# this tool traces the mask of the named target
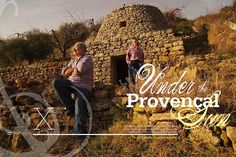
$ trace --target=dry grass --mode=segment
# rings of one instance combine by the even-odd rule
[[[196,19],[194,23],[195,28],[200,31],[205,26],[207,26],[208,32],[208,37],[209,43],[213,46],[213,50],[218,52],[231,53],[235,53],[236,49],[236,45],[235,44],[236,40],[234,31],[230,29],[228,21],[230,21],[236,23],[235,18],[236,20],[236,10],[235,3],[234,1],[234,5],[225,7],[221,9],[219,13],[214,13],[216,14],[210,13],[206,16],[202,16]]]
[[[203,157],[226,156],[234,156],[232,148],[227,148],[219,147],[221,148],[209,147],[203,144],[193,145],[187,138],[179,140],[174,138],[152,137],[145,137],[123,136],[99,136],[90,138],[88,145],[79,153],[75,157],[182,157],[186,156],[193,157]],[[59,146],[57,149],[56,154],[65,154],[74,149],[76,149],[74,146],[76,142],[75,140],[69,140],[73,142],[62,142],[66,139],[59,139],[58,144],[55,144],[55,147]],[[114,130],[120,129],[120,123],[118,123],[113,126]]]

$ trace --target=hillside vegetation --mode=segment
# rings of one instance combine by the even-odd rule
[[[197,33],[204,31],[204,29],[207,29],[208,37],[209,44],[212,45],[213,49],[218,52],[231,53],[235,53],[236,49],[236,1],[234,1],[234,2],[231,6],[227,6],[221,9],[218,13],[211,14],[205,15],[207,16],[202,16],[196,19],[194,23],[194,28]],[[234,26],[235,30],[231,28]]]

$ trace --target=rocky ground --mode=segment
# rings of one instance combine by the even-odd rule
[[[236,116],[232,114],[230,121],[232,122],[225,127],[210,127],[202,126],[189,130],[184,129],[182,124],[170,116],[170,107],[164,108],[160,107],[154,108],[145,107],[140,109],[139,103],[134,104],[135,108],[126,108],[128,99],[126,93],[137,93],[136,88],[132,86],[106,86],[100,82],[96,82],[94,94],[90,101],[93,113],[92,133],[127,133],[127,126],[134,128],[140,128],[137,133],[160,133],[160,126],[162,133],[167,133],[171,131],[178,134],[177,136],[166,136],[162,137],[154,136],[150,137],[128,136],[107,136],[91,137],[85,148],[75,156],[168,156],[236,156],[235,152],[236,148],[236,138],[235,134],[236,130],[235,119]],[[45,115],[48,111],[48,107],[54,107],[55,114],[59,124],[61,133],[66,133],[71,132],[74,124],[74,118],[63,115],[64,107],[60,102],[52,87],[49,83],[30,79],[17,79],[13,81],[4,82],[7,93],[10,96],[13,106],[9,109],[1,96],[0,98],[1,103],[0,112],[1,127],[0,138],[0,146],[5,149],[15,152],[28,152],[32,151],[29,145],[19,131],[20,126],[15,121],[13,111],[17,111],[20,117],[25,123],[29,125],[28,129],[30,134],[35,133],[35,129],[42,119],[38,111],[34,108],[39,108],[40,114]],[[53,155],[60,154],[61,156],[78,149],[82,143],[74,136],[69,137],[60,136],[50,148],[48,148],[48,153]],[[229,71],[224,78],[231,81],[222,83],[219,80],[217,85],[224,84],[232,85],[233,80],[228,78],[234,76],[234,69],[226,65],[232,65],[232,62],[222,61],[218,63],[219,71]],[[47,120],[50,126],[55,127],[56,124],[53,119],[53,115],[49,114]],[[37,96],[42,96],[42,99],[36,99],[28,95],[27,92],[37,94]],[[170,69],[170,75],[175,76],[177,71],[174,67]],[[47,129],[48,125],[44,121],[39,127]],[[195,76],[197,71],[191,68],[190,76]],[[41,136],[35,138],[40,141],[45,141],[48,139]],[[230,108],[224,108],[223,112],[227,113]],[[222,92],[230,89],[221,88]],[[226,96],[223,100],[230,100]],[[45,104],[44,100],[47,100],[48,104]],[[4,128],[9,130],[6,133]]]

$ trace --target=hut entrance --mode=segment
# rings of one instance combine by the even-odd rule
[[[112,56],[111,61],[111,67],[112,69],[111,68],[112,75],[111,73],[112,77],[112,82],[113,84],[117,84],[126,83],[126,78],[128,78],[128,66],[126,62],[125,55],[122,55],[118,56]]]

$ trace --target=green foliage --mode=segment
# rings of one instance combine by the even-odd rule
[[[52,38],[49,34],[45,33],[43,33],[37,30],[33,30],[25,33],[25,37],[27,42],[27,50],[29,50],[25,52],[26,58],[26,59],[30,61],[39,59],[43,59],[53,51],[54,43],[52,40]]]
[[[17,63],[24,60],[25,58],[24,52],[27,51],[27,41],[23,38],[17,38],[13,39],[10,39],[5,41],[0,44],[0,53],[1,59],[0,59],[2,64],[12,64]]]
[[[53,51],[53,42],[49,34],[43,33],[37,30],[33,30],[25,33],[21,37],[8,39],[4,41],[0,42],[0,56],[1,56],[0,60],[1,64],[8,65],[13,65],[21,62],[25,60],[31,61],[45,58],[45,57]]]
[[[198,54],[205,53],[210,51],[211,47],[209,44],[207,36],[207,34],[201,34],[203,35],[199,35],[192,38],[186,39],[184,39],[184,43],[185,53],[187,54],[191,53],[192,54]]]
[[[176,9],[171,9],[166,11],[165,13],[164,11],[164,15],[167,20],[167,22],[168,26],[174,29],[174,32],[177,36],[178,34],[185,35],[191,35],[193,32],[192,28],[193,24],[193,20],[189,20],[185,18],[184,19],[181,10],[182,12],[182,10],[178,8],[174,8]]]
[[[66,23],[61,25],[58,30],[52,31],[52,34],[42,32],[36,29],[21,34],[17,37],[4,40],[0,38],[0,65],[13,65],[21,62],[25,60],[30,62],[32,61],[46,58],[46,56],[53,52],[54,48],[58,48],[66,57],[67,50],[71,48],[75,43],[79,41],[83,42],[93,33],[97,33],[101,25],[101,21],[88,27],[84,23],[80,22],[72,23]]]
[[[193,27],[193,20],[181,20],[181,21],[175,24],[174,28],[174,32],[177,34],[179,33],[177,32],[181,32],[185,35],[191,35],[193,32],[192,25]]]

